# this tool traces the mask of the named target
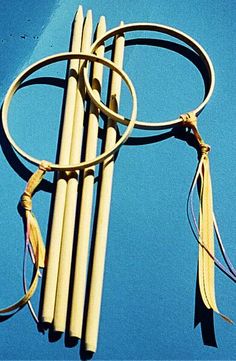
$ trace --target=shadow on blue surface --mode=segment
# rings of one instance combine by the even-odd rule
[[[0,67],[0,92],[5,92],[5,86],[17,70],[17,69],[27,58],[37,44],[41,34],[48,23],[59,2],[58,0],[39,1],[18,0],[14,1],[10,0],[11,1],[0,1],[0,8],[1,19],[0,28],[0,46],[4,51],[0,51],[0,63],[5,65]]]
[[[204,345],[215,347],[217,347],[217,345],[214,328],[213,310],[211,310],[207,309],[202,300],[200,293],[198,277],[198,271],[197,273],[196,287],[195,304],[195,312],[194,323],[194,327],[197,327],[200,323],[201,329],[202,337]]]

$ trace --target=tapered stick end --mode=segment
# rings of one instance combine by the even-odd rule
[[[99,25],[104,26],[106,25],[106,23],[105,16],[101,16],[99,20],[98,26],[101,26]]]
[[[106,31],[106,23],[105,16],[101,16],[97,25],[96,34],[96,36],[97,38],[103,35]]]
[[[92,11],[93,10],[88,10],[85,18],[83,30],[83,43],[87,45],[89,42],[89,47],[91,41],[90,37],[92,33],[93,24]],[[85,51],[84,47],[85,45],[82,45],[82,51]],[[87,42],[88,40],[88,43]]]
[[[80,5],[75,15],[74,19],[75,23],[77,21],[81,21],[83,18],[83,9],[81,5]]]
[[[98,38],[102,36],[106,31],[106,23],[105,16],[101,16],[98,23],[97,22],[96,34],[96,38]]]
[[[92,11],[90,8],[87,12],[86,17],[86,21],[88,22],[92,22]]]

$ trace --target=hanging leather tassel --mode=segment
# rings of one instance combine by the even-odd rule
[[[209,160],[207,152],[203,151],[201,158],[200,179],[200,197],[199,232],[199,236],[201,241],[205,247],[199,246],[199,275],[200,291],[204,300],[204,302],[207,308],[212,308],[215,312],[219,312],[216,303],[215,299],[214,278],[214,261],[207,252],[207,250],[214,255],[214,232],[213,228],[212,205],[212,194],[210,176]]]
[[[195,137],[199,145],[200,153],[200,158],[191,191],[191,193],[198,182],[200,187],[199,196],[200,199],[198,239],[199,246],[198,269],[199,288],[203,303],[209,309],[211,309],[221,316],[226,322],[233,323],[230,319],[219,311],[216,303],[215,292],[215,276],[214,265],[215,261],[214,250],[214,224],[215,220],[213,210],[212,190],[209,159],[208,154],[210,150],[210,146],[204,143],[197,128],[197,118],[195,114],[190,113],[181,116],[184,126],[192,130]]]
[[[30,178],[28,182],[25,190],[21,198],[21,204],[25,211],[26,227],[26,247],[30,243],[32,250],[32,254],[33,260],[35,267],[35,274],[32,282],[31,283],[30,287],[22,298],[21,298],[15,303],[7,307],[0,310],[0,314],[3,314],[15,311],[24,306],[30,299],[33,295],[37,287],[38,279],[40,272],[40,268],[45,266],[45,248],[38,223],[35,217],[32,212],[32,197],[35,190],[40,183],[46,171],[50,170],[50,167],[48,163],[44,161],[42,161],[37,170]]]

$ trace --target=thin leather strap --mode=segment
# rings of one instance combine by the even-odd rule
[[[38,280],[40,267],[44,267],[45,255],[45,248],[43,243],[41,234],[38,223],[35,217],[32,213],[32,197],[36,188],[40,183],[46,171],[50,169],[50,164],[42,160],[37,170],[30,178],[26,186],[26,188],[21,198],[21,204],[25,211],[26,227],[26,245],[30,242],[33,252],[35,264],[35,270],[34,277],[31,283],[30,287],[25,294],[16,302],[4,308],[0,309],[0,314],[8,313],[16,310],[22,307],[30,300],[34,293],[37,287]]]

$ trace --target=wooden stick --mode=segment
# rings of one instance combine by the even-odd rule
[[[83,186],[80,211],[80,217],[78,231],[78,242],[76,252],[75,272],[74,277],[74,282],[70,323],[69,334],[73,337],[81,338],[82,330],[86,284],[86,280],[88,259],[88,252],[90,235],[91,219],[93,197],[94,177],[95,167],[91,167],[84,170],[83,179]],[[96,158],[98,131],[98,120],[99,112],[95,105],[91,101],[88,123],[88,131],[87,135],[85,160]],[[103,66],[98,63],[94,63],[92,83],[92,87],[96,97],[100,98],[100,91],[102,82],[103,70]],[[98,23],[96,37],[99,38],[105,33],[106,29],[105,17],[103,15]],[[104,55],[104,45],[102,45],[96,50],[96,55],[103,57]]]
[[[50,323],[53,321],[58,269],[60,253],[61,243],[62,229],[64,213],[67,184],[64,173],[59,173],[56,185],[56,189],[54,206],[48,255],[46,276],[45,283],[44,297],[42,311],[42,321]],[[77,79],[75,74],[78,74],[79,60],[74,59],[70,61],[69,70],[64,116],[59,159],[59,164],[69,164],[69,150],[71,146],[73,123],[75,105],[76,99]],[[79,6],[78,10],[75,16],[73,30],[71,45],[71,52],[80,52],[82,34],[83,20],[83,13],[82,6]]]
[[[69,290],[70,280],[71,263],[74,235],[77,199],[78,183],[78,172],[70,172],[67,188],[65,207],[63,228],[61,246],[57,287],[56,299],[54,317],[54,327],[55,331],[64,332],[66,325],[67,310]],[[75,112],[73,128],[73,132],[70,155],[70,164],[77,163],[80,161],[80,157],[82,145],[83,124],[84,114],[84,92],[83,85],[79,81],[77,92]],[[89,50],[91,44],[92,28],[92,11],[89,10],[84,24],[81,51],[85,52]]]
[[[104,272],[106,249],[111,199],[112,187],[112,181],[114,166],[114,158],[113,156],[104,161],[101,184],[101,189],[96,232],[94,254],[93,258],[91,282],[86,329],[85,340],[85,347],[87,351],[96,352],[98,335],[100,313],[101,303]],[[120,96],[121,82],[121,78],[114,71],[112,75],[109,106],[112,110],[117,111]],[[124,48],[125,40],[124,35],[118,35],[115,40],[114,57],[113,61],[122,68],[123,62]],[[111,119],[108,119],[106,138],[105,149],[109,149],[116,141],[117,136],[116,125]]]

